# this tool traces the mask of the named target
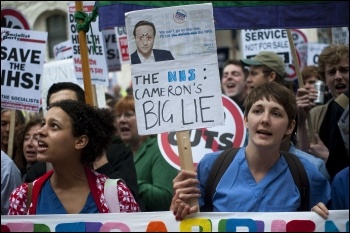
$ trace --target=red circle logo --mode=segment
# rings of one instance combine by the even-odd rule
[[[5,9],[1,9],[1,19],[2,27],[9,28],[26,30],[30,30],[30,27],[28,22],[24,16],[18,11],[14,9],[8,8],[3,8]]]

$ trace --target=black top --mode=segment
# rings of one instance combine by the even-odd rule
[[[326,163],[326,167],[330,175],[331,179],[341,170],[349,165],[349,156],[348,154],[342,138],[338,124],[340,118],[344,111],[344,109],[336,102],[333,99],[329,104],[325,115],[321,125],[319,134],[320,138],[324,144],[329,150],[329,155],[328,159]],[[349,91],[343,93],[349,98]]]

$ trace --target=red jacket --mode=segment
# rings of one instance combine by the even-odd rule
[[[28,183],[24,183],[17,188],[13,191],[10,197],[10,205],[8,214],[11,215],[29,215],[27,214],[35,215],[39,195],[43,186],[46,181],[50,178],[54,171],[52,170],[34,181],[33,185],[31,203],[29,210],[28,210],[26,205],[27,199],[28,187]],[[96,172],[86,167],[85,170],[89,186],[94,200],[97,206],[100,213],[108,213],[110,212],[107,206],[104,195],[104,184],[107,178],[105,175]],[[123,181],[119,181],[117,189],[118,189],[118,194],[120,209],[120,213],[131,212],[140,212],[140,209],[133,196],[131,192],[127,187]]]

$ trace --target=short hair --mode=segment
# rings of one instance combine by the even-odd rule
[[[49,100],[52,94],[56,93],[63,90],[70,90],[74,92],[75,92],[76,96],[78,101],[85,103],[85,93],[83,89],[77,84],[70,82],[58,82],[60,83],[55,83],[49,88],[46,101],[47,106],[49,106],[50,105]]]
[[[111,142],[113,136],[116,131],[114,123],[114,115],[111,111],[106,108],[99,108],[82,102],[69,99],[64,100],[55,102],[50,105],[50,109],[54,107],[58,107],[68,114],[70,118],[72,125],[72,134],[76,137],[84,135],[87,135],[89,139],[88,144],[83,148],[81,158],[81,162],[85,165],[89,165],[101,156]]]
[[[296,99],[294,93],[289,89],[283,85],[276,82],[268,82],[254,88],[252,90],[249,94],[245,100],[244,105],[245,109],[244,116],[247,117],[249,112],[251,108],[254,103],[265,98],[269,101],[272,100],[283,106],[288,116],[289,122],[289,127],[292,122],[296,118],[297,114],[297,108]]]
[[[126,95],[118,100],[114,107],[114,109],[117,114],[129,111],[134,111],[135,113],[135,101],[133,95]]]
[[[242,70],[245,77],[246,78],[248,77],[249,73],[248,69],[246,68],[240,60],[236,59],[228,59],[230,60],[226,60],[223,65],[223,69],[221,70],[224,70],[226,66],[231,65],[235,65],[241,67]]]
[[[152,27],[154,34],[155,37],[156,33],[155,25],[151,22],[143,20],[142,20],[137,23],[136,24],[134,28],[133,33],[134,37],[136,37],[136,28],[140,26],[146,26],[144,25],[150,26]]]
[[[344,44],[331,44],[323,49],[319,56],[318,63],[319,69],[318,69],[320,77],[325,83],[325,68],[327,64],[333,64],[331,65],[337,64],[345,57],[349,58],[349,46]]]
[[[316,78],[320,80],[321,79],[319,74],[318,71],[318,67],[314,65],[308,65],[310,66],[306,66],[303,68],[301,73],[303,81],[305,82],[308,78],[315,76]]]

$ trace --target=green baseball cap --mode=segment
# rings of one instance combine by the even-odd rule
[[[285,69],[285,65],[281,57],[277,54],[273,52],[267,51],[260,51],[256,56],[249,59],[241,59],[240,61],[245,65],[252,66],[252,65],[256,66],[265,65],[270,68],[282,77],[284,77],[286,72]]]

